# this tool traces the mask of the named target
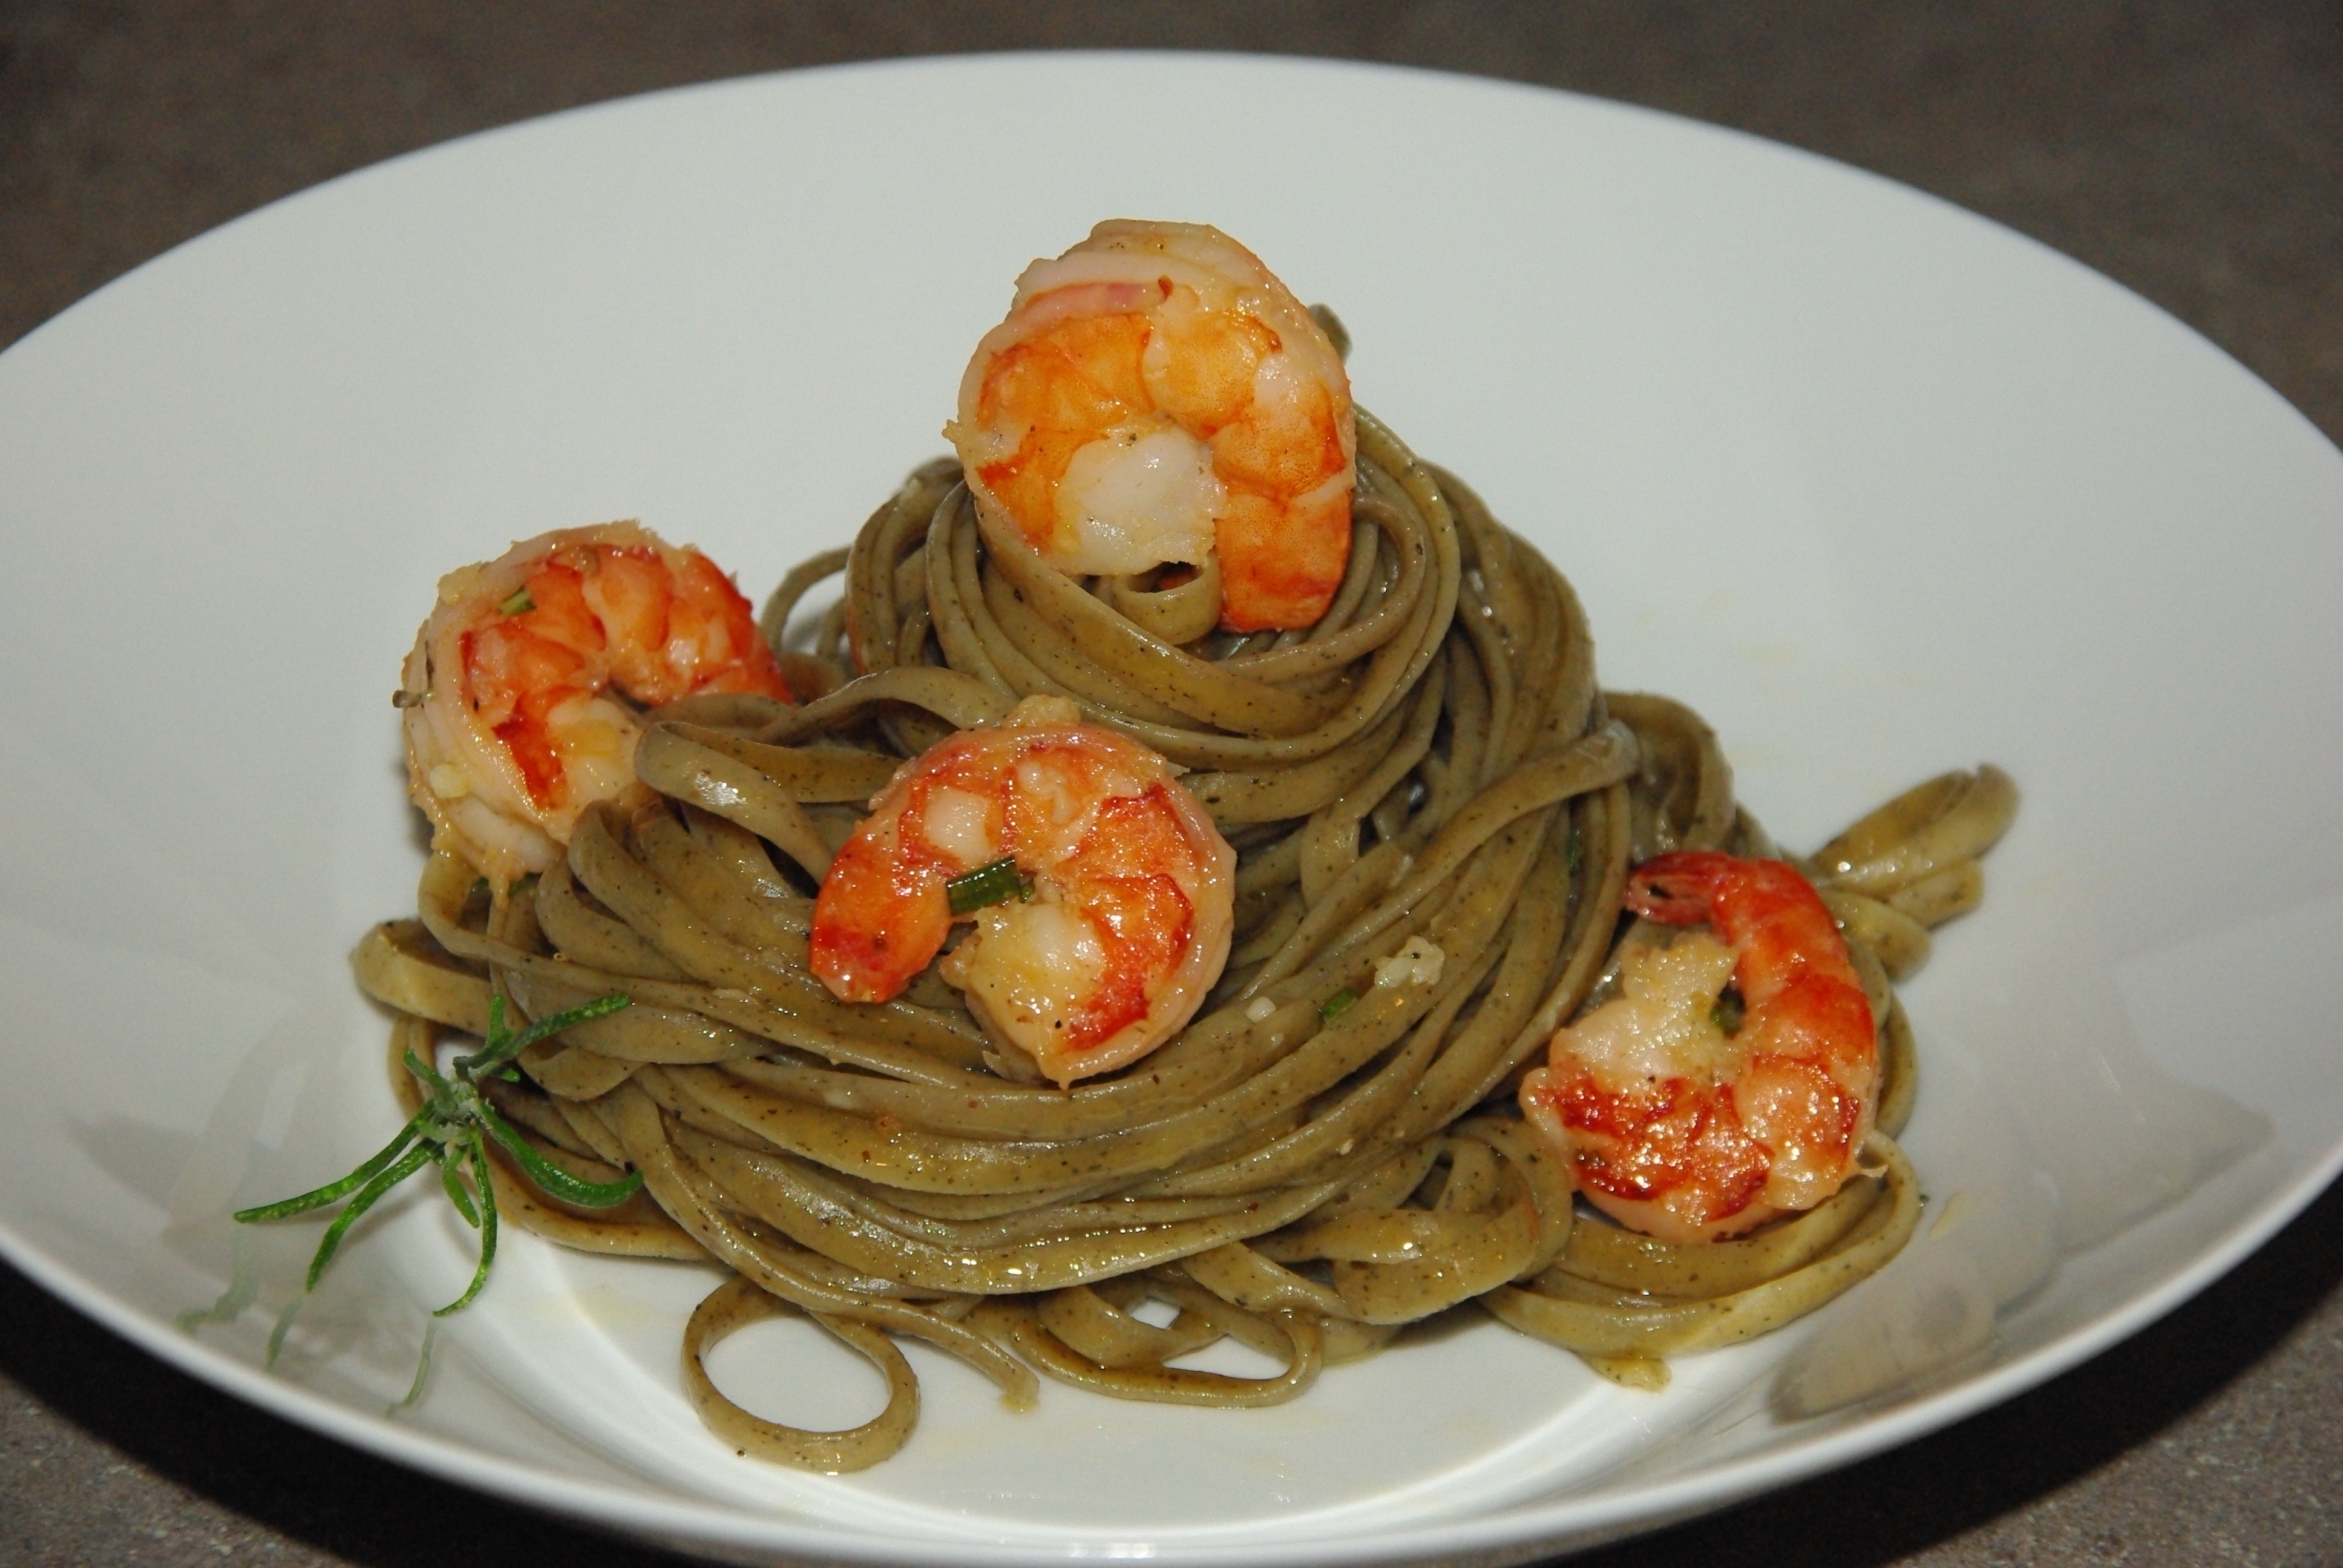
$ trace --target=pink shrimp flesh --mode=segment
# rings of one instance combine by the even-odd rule
[[[1246,247],[1206,225],[1107,221],[1060,258],[1034,262],[1020,278],[1011,315],[981,340],[960,385],[957,419],[946,427],[988,529],[1010,531],[1068,574],[1135,577],[1165,563],[1218,564],[1223,628],[1239,631],[1308,627],[1322,615],[1343,578],[1350,549],[1356,430],[1347,375],[1332,342],[1295,297]]]
[[[940,968],[995,1037],[1016,1046],[1042,1075],[1061,1084],[1121,1066],[1160,1045],[1192,1017],[1226,960],[1233,925],[1234,854],[1161,755],[1111,730],[1079,722],[1079,709],[1065,699],[1028,698],[1002,722],[950,735],[901,769],[831,865],[815,902],[809,965],[832,993],[848,1001],[883,1001],[898,994],[940,952],[957,917],[976,923]],[[1031,891],[954,917],[946,890],[950,879],[1009,859]]]
[[[434,847],[451,850],[501,886],[552,865],[587,806],[619,796],[634,785],[633,752],[641,727],[636,709],[704,692],[753,692],[788,701],[790,692],[739,589],[698,549],[672,547],[630,521],[552,532],[516,545],[498,560],[450,572],[406,663],[402,694],[412,796],[434,823]]]
[[[1556,1032],[1545,1065],[1527,1076],[1518,1097],[1524,1114],[1572,1162],[1582,1189],[1594,1204],[1631,1228],[1673,1241],[1713,1240],[1743,1232],[1777,1214],[1813,1207],[1845,1181],[1875,1114],[1879,1076],[1875,1020],[1841,936],[1814,888],[1787,863],[1683,850],[1647,860],[1629,879],[1626,905],[1644,918],[1675,926],[1705,922],[1709,929],[1632,955],[1622,975],[1623,994]],[[1717,1017],[1717,1001],[1729,979],[1745,1007],[1739,1030],[1728,1036]]]

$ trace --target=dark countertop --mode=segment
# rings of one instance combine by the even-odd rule
[[[170,246],[278,196],[407,149],[583,103],[707,78],[868,57],[1030,47],[1154,46],[1331,55],[1487,74],[1631,100],[1793,143],[1917,186],[2041,239],[2127,285],[2207,335],[2343,442],[2343,6],[2328,0],[2209,5],[1975,0],[1971,4],[1620,0],[1477,5],[1456,0],[1137,0],[1129,4],[770,3],[295,5],[248,0],[143,5],[0,0],[0,347]],[[1607,1568],[1657,1563],[1976,1565],[2044,1563],[2343,1563],[2343,1191],[2331,1191],[2233,1274],[2149,1331],[2035,1392],[1923,1442],[1759,1503],[1581,1560]],[[0,1563],[496,1564],[559,1556],[579,1568],[676,1560],[564,1528],[378,1462],[236,1403],[130,1348],[0,1266]]]

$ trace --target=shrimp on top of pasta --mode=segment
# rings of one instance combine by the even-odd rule
[[[941,970],[993,1034],[1020,1048],[1044,1076],[1061,1083],[1122,1066],[1159,1046],[1194,1015],[1227,960],[1232,927],[1235,855],[1161,755],[1105,728],[1080,723],[1077,706],[1063,698],[1029,697],[1001,724],[958,731],[903,767],[831,865],[815,906],[809,956],[811,969],[842,1000],[883,1001],[898,994],[941,948],[953,920],[972,918],[977,927],[946,959]]]
[[[1219,573],[1222,628],[1235,631],[1304,628],[1319,620],[1342,581],[1349,556],[1356,437],[1348,377],[1334,343],[1300,302],[1247,248],[1210,226],[1120,220],[1102,223],[1060,258],[1034,262],[1020,278],[1011,315],[982,338],[960,384],[958,417],[944,428],[960,457],[990,536],[1021,539],[1066,573],[1131,578],[1168,562]]]
[[[1124,1399],[1243,1408],[1300,1398],[1326,1369],[1470,1302],[1632,1387],[1661,1387],[1667,1359],[1734,1343],[1815,1310],[1895,1258],[1921,1221],[1919,1177],[1896,1143],[1916,1094],[1917,1054],[1890,982],[1926,958],[1928,928],[1973,908],[2016,795],[1998,769],[1946,775],[1896,799],[1794,866],[1740,804],[1719,739],[1681,703],[1602,684],[1589,613],[1533,539],[1359,407],[1330,332],[1242,245],[1204,225],[1115,221],[1022,275],[1009,318],[983,335],[959,387],[950,457],[916,467],[855,537],[789,571],[759,618],[717,567],[627,522],[548,534],[443,578],[400,690],[412,795],[435,829],[412,919],[382,921],[352,955],[361,985],[397,1012],[389,1046],[407,1128],[351,1176],[239,1217],[284,1220],[347,1200],[307,1278],[390,1184],[433,1168],[481,1244],[469,1302],[485,1282],[499,1215],[590,1251],[718,1261],[732,1271],[682,1327],[684,1391],[731,1454],[838,1472],[882,1461],[910,1439],[920,1398],[900,1337],[947,1351],[1027,1402],[1038,1374]],[[847,1432],[800,1431],[738,1407],[709,1375],[709,1349],[749,1321],[805,1312],[882,1372],[887,1408]],[[1225,1338],[1281,1363],[1265,1377],[1202,1370],[1191,1358]],[[810,587],[843,572],[839,600],[798,613]]]
[[[450,849],[500,887],[551,866],[587,807],[622,795],[635,781],[633,754],[643,726],[627,701],[649,707],[706,692],[751,692],[787,700],[791,693],[739,588],[697,548],[672,547],[631,521],[550,532],[517,544],[494,562],[460,568],[440,578],[437,603],[407,659],[397,700],[405,714],[411,796],[434,824],[434,846]]]
[[[1548,1064],[1530,1072],[1518,1097],[1524,1114],[1567,1157],[1587,1200],[1625,1225],[1674,1241],[1715,1241],[1744,1232],[1781,1213],[1810,1209],[1845,1184],[1876,1112],[1879,1065],[1874,1017],[1829,910],[1798,870],[1780,860],[1735,858],[1717,851],[1677,851],[1644,862],[1627,881],[1628,909],[1655,922],[1710,928],[1628,955],[1621,995],[1556,1032]],[[1736,1031],[1726,1033],[1717,1006],[1728,981],[1738,990],[1745,1010]]]

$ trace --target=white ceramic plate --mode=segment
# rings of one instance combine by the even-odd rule
[[[0,688],[5,1100],[0,1102],[0,1244],[20,1267],[153,1352],[258,1404],[441,1476],[717,1555],[961,1564],[1098,1554],[1283,1563],[1528,1557],[1707,1509],[1925,1432],[2048,1377],[2157,1315],[2240,1258],[2328,1181],[2343,1149],[2343,458],[2288,406],[2215,349],[2106,279],[1946,205],[1802,154],[1645,112],[1482,81],[1294,61],[1097,55],[940,61],[761,78],[596,108],[458,143],[332,183],[199,239],[106,290],[0,357]],[[1894,1268],[1795,1331],[1681,1365],[1664,1396],[1631,1394],[1490,1323],[1337,1370],[1290,1407],[1226,1414],[1120,1404],[1051,1387],[1037,1414],[1006,1415],[972,1375],[919,1352],[927,1413],[899,1459],[846,1480],[766,1470],[706,1437],[678,1395],[676,1341],[705,1271],[579,1258],[516,1235],[483,1302],[440,1332],[427,1395],[399,1412],[426,1320],[468,1269],[459,1228],[421,1191],[360,1235],[262,1372],[268,1330],[315,1231],[237,1231],[223,1212],[337,1174],[388,1133],[379,1017],[351,989],[342,954],[370,921],[407,909],[419,853],[386,697],[438,572],[542,529],[628,515],[707,548],[756,592],[850,529],[938,437],[964,357],[1023,266],[1113,214],[1209,219],[1352,325],[1358,392],[1424,454],[1458,468],[1577,581],[1612,684],[1683,696],[1724,733],[1746,800],[1795,845],[1938,769],[1998,759],[2027,794],[1982,913],[1949,930],[1909,996],[1927,1073],[1910,1141],[1938,1218]],[[719,1374],[778,1415],[843,1425],[875,1402],[864,1372],[779,1325],[729,1346]],[[242,1272],[259,1300],[183,1329]]]

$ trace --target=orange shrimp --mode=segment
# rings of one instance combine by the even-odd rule
[[[955,919],[973,918],[976,926],[939,967],[995,1037],[1018,1048],[1044,1077],[1061,1084],[1121,1066],[1154,1049],[1192,1018],[1225,964],[1233,926],[1234,853],[1160,754],[1111,730],[1079,722],[1079,709],[1064,698],[1029,697],[1002,722],[950,735],[900,769],[831,865],[815,904],[809,965],[833,993],[847,1001],[883,1001],[896,995],[938,954]],[[956,916],[946,883],[1007,859],[994,875],[1001,900]]]
[[[1843,1185],[1875,1118],[1880,1074],[1874,1018],[1840,934],[1813,887],[1790,865],[1705,850],[1663,854],[1639,867],[1628,880],[1627,907],[1649,920],[1679,926],[1705,921],[1715,936],[1694,931],[1631,956],[1622,977],[1623,994],[1555,1033],[1545,1066],[1527,1075],[1518,1096],[1524,1114],[1573,1164],[1583,1191],[1597,1207],[1632,1228],[1672,1241],[1714,1240],[1743,1232],[1780,1213],[1810,1208]],[[1726,1035],[1715,1007],[1729,979],[1746,1010],[1738,1031]]]
[[[548,533],[518,544],[495,562],[461,568],[440,579],[437,601],[406,662],[402,692],[411,795],[434,823],[434,846],[457,854],[500,886],[549,867],[562,851],[578,817],[593,802],[618,798],[635,784],[632,756],[642,727],[633,704],[650,707],[702,692],[754,692],[787,700],[791,694],[738,588],[697,549],[673,548],[630,521]]]
[[[1222,628],[1237,631],[1309,627],[1324,613],[1348,566],[1356,433],[1347,375],[1332,342],[1295,297],[1242,245],[1206,225],[1107,221],[1059,259],[1037,261],[1020,277],[1011,315],[980,341],[960,385],[957,418],[944,428],[960,457],[985,527],[1023,539],[1066,573],[1131,578],[1169,562],[1219,568]]]

